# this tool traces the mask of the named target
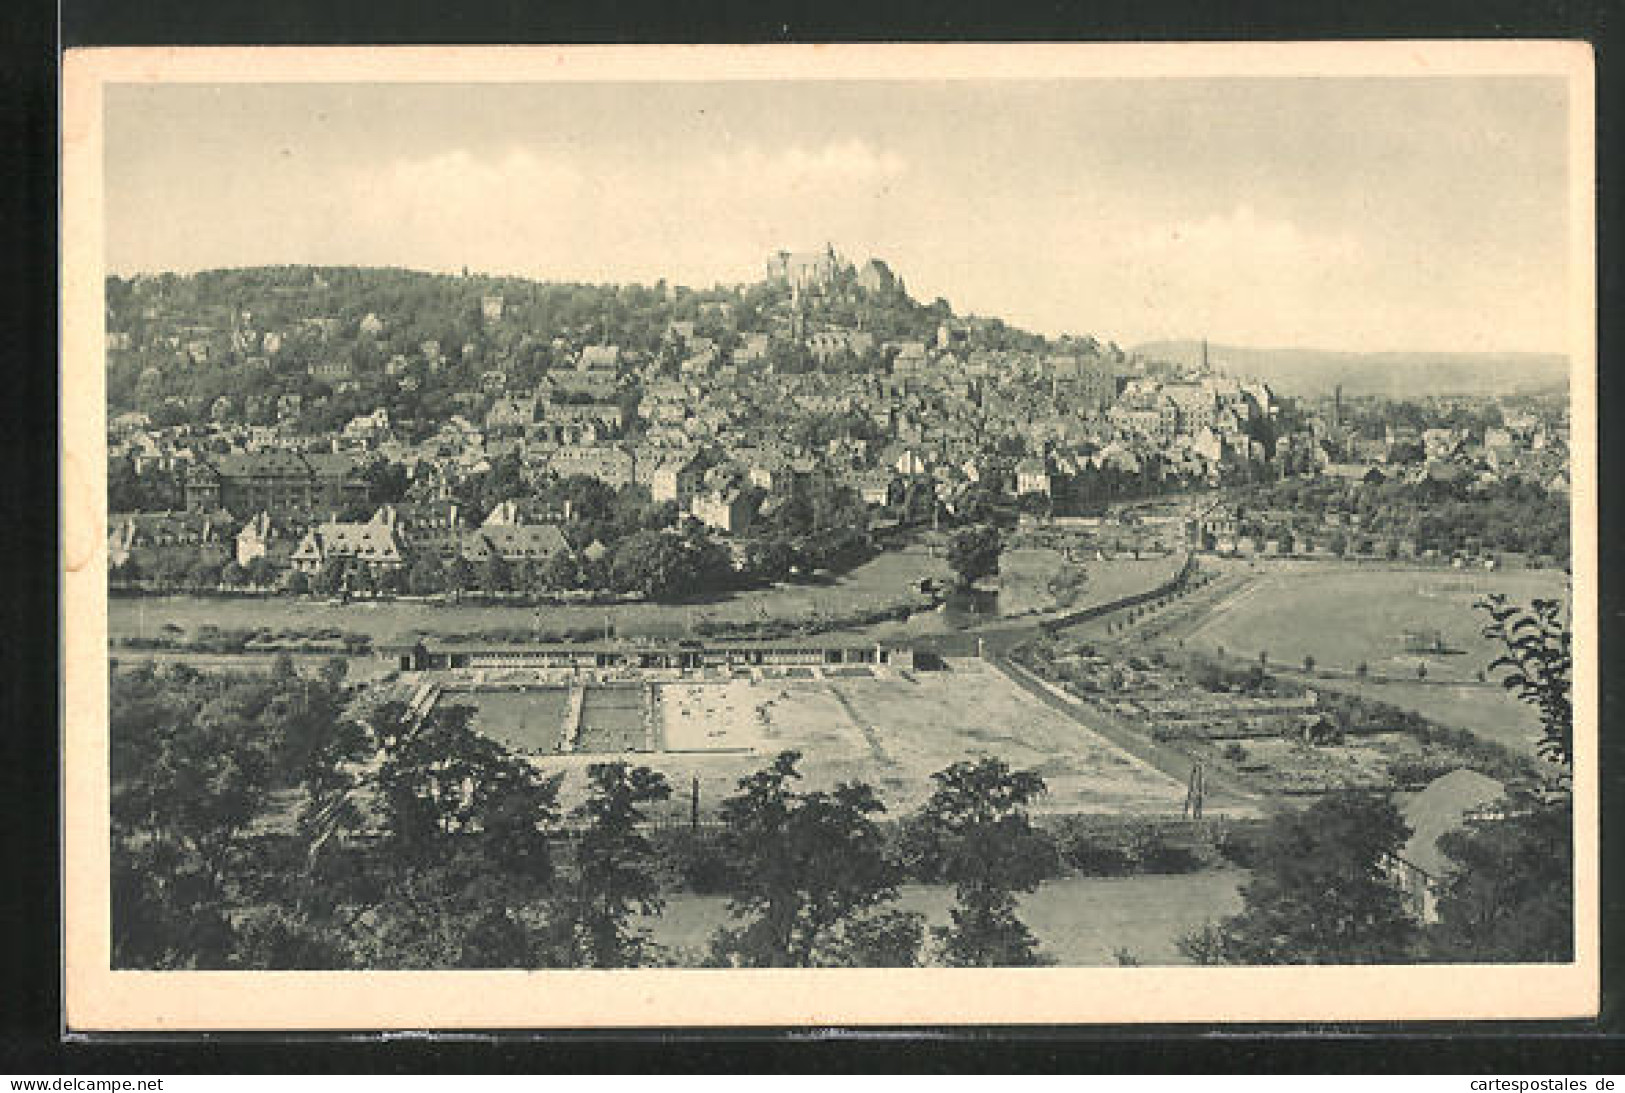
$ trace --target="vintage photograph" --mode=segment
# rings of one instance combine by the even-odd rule
[[[685,970],[726,992],[730,972],[767,969],[1248,969],[1266,966],[1575,967],[1595,909],[1577,905],[1577,870],[1594,880],[1595,723],[1576,717],[1576,675],[1594,681],[1592,618],[1590,356],[1589,207],[1574,204],[1591,107],[1564,66],[1416,73],[1154,70],[1008,64],[857,72],[775,76],[772,50],[643,66],[628,64],[418,79],[408,65],[265,75],[220,64],[170,79],[161,65],[91,82],[97,196],[81,299],[95,299],[79,396],[100,444],[74,461],[95,496],[85,551],[103,602],[86,678],[106,700],[79,773],[98,784],[101,958],[109,972]]]

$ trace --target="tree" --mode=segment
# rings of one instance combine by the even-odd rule
[[[409,483],[406,468],[401,464],[385,459],[376,459],[367,464],[361,471],[361,476],[366,483],[367,502],[374,506],[399,503],[405,499]]]
[[[347,568],[342,559],[328,559],[310,579],[310,590],[317,595],[332,595],[339,591],[344,585]]]
[[[208,590],[219,586],[222,579],[222,562],[200,553],[190,565],[186,582],[189,588],[198,591]]]
[[[407,575],[407,588],[414,595],[422,596],[433,595],[446,590],[447,575],[436,554],[426,551],[415,559]]]
[[[497,742],[473,729],[473,707],[438,704],[417,720],[407,719],[399,703],[386,703],[375,711],[372,721],[373,735],[379,745],[381,760],[375,780],[384,832],[390,841],[412,859],[432,851],[440,837],[477,832],[482,811],[495,799],[494,788],[512,783],[523,786],[535,779],[529,765],[510,755]]]
[[[1001,758],[983,757],[975,761],[962,761],[932,775],[937,787],[910,829],[911,850],[923,870],[939,875],[955,886],[957,904],[951,913],[952,925],[935,930],[948,964],[972,967],[1024,966],[1041,963],[1037,940],[1016,914],[1016,895],[1033,891],[1056,867],[1057,856],[1053,841],[1032,827],[1026,809],[1047,790],[1036,771],[1013,771]]]
[[[1387,869],[1412,832],[1388,799],[1368,793],[1341,791],[1326,795],[1304,810],[1275,816],[1263,835],[1252,877],[1243,887],[1243,911],[1182,941],[1182,948],[1197,962],[1251,964],[1378,963],[1405,959],[1412,953],[1419,926],[1406,908],[1402,891],[1390,880]]]
[[[618,590],[639,592],[651,599],[663,599],[715,589],[725,585],[732,574],[728,551],[713,540],[697,521],[687,521],[680,532],[642,530],[625,538],[615,547],[610,564],[611,581]]]
[[[372,780],[382,837],[374,857],[382,869],[363,897],[378,922],[370,941],[374,948],[364,965],[386,967],[510,967],[555,964],[568,949],[553,942],[554,922],[538,921],[538,910],[553,891],[554,871],[547,830],[558,820],[557,798],[560,776],[543,780],[531,765],[473,728],[473,708],[438,704],[420,717],[407,718],[404,705],[391,701],[373,711],[370,730],[381,759]]]
[[[247,584],[255,588],[264,589],[272,586],[275,579],[275,568],[267,556],[262,555],[252,558],[245,569],[244,576]]]
[[[954,569],[962,585],[968,588],[980,578],[998,573],[1002,542],[998,529],[990,524],[962,530],[955,534],[950,543],[947,555],[948,564]]]
[[[925,932],[925,919],[921,913],[891,909],[874,912],[846,923],[832,948],[829,963],[845,967],[874,967],[897,968],[917,966]]]
[[[867,923],[866,915],[895,898],[902,872],[885,854],[885,840],[874,818],[885,809],[871,788],[863,783],[842,783],[830,791],[797,791],[799,753],[786,750],[765,769],[740,780],[738,791],[722,803],[724,853],[736,865],[730,881],[730,914],[747,920],[741,928],[723,927],[713,940],[712,959],[718,963],[750,967],[803,967],[841,963],[857,950],[869,951],[863,937],[874,943],[883,927]],[[896,944],[897,932],[886,934]]]
[[[375,574],[373,583],[376,590],[383,594],[393,596],[402,594],[408,591],[409,583],[409,575],[405,566],[397,565],[377,570]]]
[[[799,553],[790,541],[776,536],[750,539],[746,545],[746,566],[750,573],[759,580],[780,581],[788,577],[799,562]]]
[[[641,531],[619,542],[610,557],[610,573],[614,585],[618,590],[639,592],[650,598],[661,598],[681,583],[683,549],[676,536],[658,531]]]
[[[549,556],[543,564],[541,571],[541,578],[544,588],[549,591],[559,592],[568,591],[579,587],[582,579],[581,567],[573,552],[567,549],[561,549]]]
[[[132,553],[121,563],[110,566],[109,577],[114,583],[132,585],[141,580],[144,575],[136,558]]]
[[[114,457],[107,461],[107,512],[112,513],[134,512],[146,508],[146,492],[136,468],[134,460],[128,457]]]
[[[1540,755],[1564,767],[1573,764],[1572,657],[1572,633],[1562,621],[1560,604],[1554,599],[1535,599],[1528,610],[1510,604],[1504,595],[1490,594],[1476,605],[1491,617],[1481,633],[1500,644],[1505,651],[1491,662],[1489,669],[1503,671],[1501,682],[1506,689],[1515,691],[1522,701],[1536,708],[1541,722],[1541,736],[1536,745]]]
[[[634,966],[643,962],[647,941],[628,926],[633,913],[653,914],[661,908],[652,847],[637,829],[646,818],[640,807],[669,798],[671,790],[663,775],[646,767],[629,768],[624,762],[590,765],[588,775],[592,788],[589,797],[573,814],[588,824],[576,847],[577,875],[572,903],[578,965],[602,968]]]
[[[1571,798],[1567,795],[1515,792],[1480,819],[1469,819],[1463,828],[1441,835],[1437,846],[1454,865],[1436,887],[1438,922],[1428,933],[1434,954],[1445,959],[1481,962],[1565,962],[1573,959],[1574,889]]]
[[[1503,670],[1502,684],[1538,711],[1541,728],[1537,751],[1556,768],[1555,775],[1540,787],[1516,787],[1481,818],[1469,818],[1462,829],[1441,835],[1437,846],[1455,865],[1436,886],[1438,922],[1428,935],[1437,955],[1447,959],[1510,961],[1566,961],[1572,959],[1574,903],[1572,773],[1573,756],[1571,631],[1562,623],[1557,601],[1536,599],[1528,611],[1512,606],[1500,595],[1490,595],[1477,606],[1491,616],[1483,634],[1499,642],[1505,650],[1489,667]]]
[[[481,588],[488,593],[496,593],[509,590],[512,586],[513,576],[509,566],[499,553],[492,551],[483,563],[479,577]]]
[[[445,569],[445,586],[459,596],[473,587],[475,577],[473,567],[466,558],[460,554],[455,557]]]
[[[187,669],[114,675],[112,683],[110,757],[112,844],[112,954],[115,967],[171,968],[227,966],[236,942],[228,911],[232,875],[242,853],[244,831],[266,803],[272,784],[271,745],[257,714],[263,703],[259,685],[224,686]]]

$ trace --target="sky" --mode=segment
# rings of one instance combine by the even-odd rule
[[[958,312],[991,315],[1045,334],[1086,333],[1127,346],[1164,338],[1349,350],[1564,351],[1567,319],[1567,100],[1561,79],[1441,77],[823,81],[684,83],[114,85],[105,98],[106,253],[109,271],[122,274],[279,264],[395,266],[597,282],[670,282],[698,287],[760,279],[769,253],[833,246],[851,261],[883,257],[918,299],[948,298]]]

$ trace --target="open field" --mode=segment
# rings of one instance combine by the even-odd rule
[[[234,598],[185,596],[115,597],[109,599],[109,637],[157,636],[166,623],[190,632],[205,624],[227,629],[267,627],[271,630],[325,628],[368,634],[378,642],[409,639],[415,632],[454,634],[494,629],[528,630],[538,625],[549,632],[603,627],[607,619],[618,635],[681,636],[700,623],[744,623],[771,620],[808,621],[919,600],[916,585],[923,578],[944,579],[950,574],[946,563],[921,547],[883,553],[843,575],[824,582],[788,584],[736,593],[711,602],[672,605],[644,604],[529,606],[479,603],[447,604],[400,601],[357,601],[346,604],[288,597],[250,597]]]
[[[1063,609],[1080,610],[1135,594],[1165,582],[1177,573],[1184,560],[1183,555],[1148,556],[1144,558],[1116,557],[1109,560],[1096,560],[1091,557],[1075,563],[1069,562],[1056,550],[1027,548],[1008,551],[1001,558],[1000,613],[1006,616]],[[1072,593],[1064,593],[1059,604],[1051,590],[1052,582],[1060,582],[1063,588],[1068,579],[1081,574],[1081,580]]]
[[[1034,769],[1043,776],[1050,792],[1039,807],[1057,812],[1135,810],[1176,811],[1183,799],[1184,786],[1158,772],[1067,715],[1048,706],[980,662],[968,661],[964,670],[943,674],[917,673],[917,684],[891,687],[844,683],[834,688],[847,713],[870,741],[876,765],[887,771],[882,784],[902,783],[898,789],[922,800],[929,792],[928,775],[978,751],[996,755],[1018,769]]]
[[[806,786],[827,788],[842,780],[864,780],[875,786],[893,813],[910,811],[930,796],[932,773],[980,753],[996,754],[1015,767],[1038,770],[1050,789],[1038,806],[1041,811],[1167,813],[1180,810],[1186,788],[1062,712],[1045,704],[979,660],[955,660],[946,672],[904,672],[885,670],[802,679],[788,677],[660,684],[659,717],[663,751],[628,758],[665,773],[676,792],[673,803],[654,812],[667,820],[686,817],[692,784],[698,780],[702,812],[710,815],[743,777],[761,768],[780,750],[798,750]],[[636,690],[624,687],[608,699],[589,687],[582,739],[575,754],[550,755],[556,737],[542,730],[562,723],[561,691],[506,692],[494,708],[504,727],[491,732],[500,738],[533,741],[533,761],[543,770],[568,772],[562,791],[567,808],[579,802],[585,765],[606,760],[617,747],[643,747],[642,708],[629,705]],[[484,711],[497,692],[449,697],[476,702]],[[618,708],[593,712],[606,701]]]
[[[1345,692],[1414,712],[1437,723],[1466,730],[1519,752],[1532,752],[1540,734],[1538,715],[1534,708],[1518,700],[1513,693],[1499,686],[1428,684],[1406,681],[1380,683],[1337,680],[1322,682],[1325,689]]]
[[[1111,966],[1117,949],[1125,949],[1144,965],[1188,964],[1177,948],[1178,939],[1206,923],[1238,912],[1241,906],[1239,887],[1248,874],[1238,870],[1212,870],[1183,875],[1157,875],[1116,878],[1067,878],[1050,881],[1021,899],[1019,914],[1039,938],[1042,952],[1061,966]],[[668,896],[664,914],[640,923],[656,942],[697,963],[715,930],[729,921],[724,897],[678,893]],[[948,924],[954,893],[945,886],[909,885],[902,890],[897,906],[925,914],[928,928]]]
[[[1429,679],[1470,679],[1499,652],[1479,633],[1486,617],[1472,606],[1485,592],[1502,592],[1515,601],[1566,596],[1562,574],[1545,571],[1490,572],[1432,568],[1375,568],[1339,563],[1261,563],[1254,571],[1241,564],[1250,580],[1236,592],[1219,600],[1206,617],[1180,635],[1188,646],[1206,650],[1221,646],[1234,655],[1255,656],[1263,650],[1278,664],[1301,664],[1305,656],[1313,656],[1318,667],[1351,670],[1364,661],[1372,673],[1414,678],[1419,663],[1425,663]],[[1404,633],[1408,631],[1438,631],[1448,649],[1460,651],[1446,654],[1408,652]]]
[[[917,583],[923,579],[946,580],[952,575],[943,559],[915,546],[881,554],[839,578],[807,584],[788,584],[737,593],[711,602],[688,604],[644,604],[528,606],[466,602],[462,604],[403,601],[356,601],[346,604],[292,597],[117,596],[108,600],[109,638],[158,637],[167,624],[189,634],[209,624],[222,629],[310,630],[323,628],[367,634],[376,642],[404,640],[419,632],[449,635],[500,629],[561,631],[603,627],[607,619],[619,636],[685,637],[693,627],[708,623],[747,623],[773,620],[805,624],[918,600]],[[965,618],[942,612],[924,612],[904,621],[886,622],[842,631],[885,640],[947,631],[996,621],[998,616],[1053,610],[1057,605],[1048,590],[1051,577],[1068,566],[1054,550],[1014,550],[1006,556],[1008,569],[996,616]],[[1083,608],[1145,589],[1167,579],[1179,567],[1177,558],[1120,559],[1084,563],[1085,579],[1070,607]]]
[[[1068,605],[1073,600],[1064,592],[1057,600],[1056,589],[1065,587],[1066,582],[1075,580],[1079,600],[1089,592],[1088,566],[1068,562],[1059,551],[1045,548],[1015,548],[1006,550],[1000,557],[999,594],[999,610],[1001,615],[1019,615]]]

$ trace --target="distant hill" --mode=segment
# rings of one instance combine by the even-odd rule
[[[1260,378],[1284,394],[1311,396],[1330,394],[1339,383],[1347,395],[1421,396],[1463,394],[1492,395],[1545,393],[1564,390],[1568,381],[1568,357],[1559,354],[1517,353],[1342,352],[1311,349],[1234,346],[1212,343],[1208,351],[1210,362],[1232,374]],[[1134,352],[1151,359],[1186,365],[1199,364],[1202,344],[1197,340],[1149,342],[1135,347]]]

